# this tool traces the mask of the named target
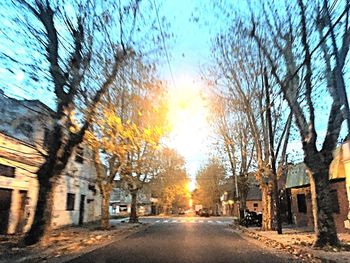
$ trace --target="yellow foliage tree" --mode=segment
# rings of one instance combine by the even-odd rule
[[[124,70],[118,78],[118,87],[115,83],[115,89],[107,93],[104,97],[98,112],[95,117],[92,129],[86,134],[85,138],[92,149],[97,173],[99,187],[102,194],[102,212],[101,227],[105,229],[109,228],[109,203],[111,194],[116,176],[125,181],[132,197],[132,205],[130,219],[131,223],[137,221],[136,203],[138,191],[142,188],[143,184],[148,181],[154,171],[152,170],[154,166],[152,157],[159,145],[161,139],[167,131],[166,124],[166,108],[162,98],[164,93],[164,87],[162,83],[154,78],[153,68],[143,64],[139,61],[131,61],[128,71]]]
[[[179,155],[174,149],[165,148],[159,152],[158,158],[159,164],[159,171],[157,175],[151,183],[152,188],[152,192],[154,196],[158,198],[158,205],[161,210],[165,213],[173,212],[177,212],[184,209],[188,206],[190,197],[189,184],[189,179],[185,167],[185,162],[182,156]]]

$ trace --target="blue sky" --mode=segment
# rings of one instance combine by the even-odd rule
[[[159,66],[161,77],[167,80],[172,90],[178,90],[179,93],[184,93],[186,88],[199,91],[205,89],[205,85],[201,80],[200,66],[210,63],[210,41],[219,32],[221,27],[227,27],[227,20],[215,15],[217,10],[213,10],[212,6],[215,1],[209,0],[169,0],[167,1],[155,0],[156,5],[159,7],[159,17],[166,17],[166,21],[170,23],[169,31],[174,34],[174,38],[166,39],[166,48],[169,55],[170,59],[168,64],[165,58],[165,53],[160,56],[164,58]],[[186,143],[169,143],[176,148],[186,159],[189,173],[193,177],[200,166],[209,156],[211,144],[209,138],[212,136],[204,131],[208,128],[204,122],[189,128],[192,137],[188,137]],[[25,85],[25,75],[19,69],[14,69],[15,76],[8,74],[0,67],[1,85],[5,85],[9,95],[20,98],[39,99],[49,105],[53,103],[52,97],[43,89],[28,89]],[[240,9],[240,13],[247,9],[246,1],[228,1],[233,5]],[[11,50],[12,46],[7,44],[0,34],[0,47],[3,51],[4,48]],[[201,119],[205,122],[205,110],[200,110],[194,113],[197,117],[201,114],[204,115],[195,119]],[[290,145],[292,147],[300,150],[301,145],[298,139]],[[180,138],[184,138],[184,131],[179,131],[180,134],[171,135]],[[188,117],[182,121],[185,125],[192,126],[188,122]],[[171,76],[169,68],[169,64],[172,72],[173,78]],[[26,51],[20,48],[19,53]],[[2,16],[7,12],[2,10]],[[179,97],[175,91],[174,96]],[[203,107],[205,107],[205,102],[203,102]],[[156,16],[156,13],[150,15]],[[8,24],[7,26],[16,26]],[[16,83],[20,85],[12,85]]]

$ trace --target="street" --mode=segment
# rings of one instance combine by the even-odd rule
[[[151,224],[148,228],[140,232],[134,234],[124,239],[70,261],[75,263],[82,262],[92,262],[103,263],[107,262],[140,263],[142,262],[147,263],[165,262],[169,263],[176,262],[201,262],[199,263],[211,262],[290,262],[285,254],[282,258],[274,253],[244,239],[230,229],[229,224],[232,218],[218,217],[211,217],[207,218],[197,217],[172,217],[170,218],[142,218],[140,222],[146,222]]]

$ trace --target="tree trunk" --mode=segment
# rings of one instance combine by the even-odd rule
[[[337,236],[336,228],[335,223],[333,218],[333,214],[330,194],[329,171],[329,166],[322,164],[322,162],[316,162],[311,164],[313,165],[307,164],[310,171],[310,182],[312,201],[312,206],[314,221],[314,225],[316,237],[316,240],[313,247],[335,246],[339,246],[339,240]]]
[[[109,222],[110,218],[109,213],[109,206],[112,188],[111,185],[103,185],[101,186],[102,198],[102,208],[101,213],[102,211],[101,222],[101,228],[104,230],[106,230],[110,228],[110,224]]]
[[[137,190],[132,190],[130,191],[132,199],[131,202],[131,211],[129,221],[129,223],[138,223],[137,207],[137,194],[138,190],[136,189]]]
[[[53,192],[55,184],[53,180],[54,176],[48,176],[54,174],[53,169],[51,171],[45,167],[44,167],[38,171],[39,186],[38,197],[33,223],[30,229],[25,236],[23,241],[25,245],[32,245],[38,243],[39,241],[45,243],[47,240],[47,234],[51,227],[51,221],[53,205]]]
[[[267,231],[272,229],[272,223],[271,204],[271,195],[270,195],[268,186],[263,185],[265,186],[261,187],[262,195],[262,209],[263,215],[262,226],[262,230],[263,230]]]

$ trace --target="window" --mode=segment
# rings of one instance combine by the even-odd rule
[[[10,177],[14,178],[15,176],[15,168],[13,167],[1,164],[0,165],[0,176]]]
[[[127,205],[120,205],[119,208],[120,212],[127,212]]]
[[[253,206],[253,207],[257,208],[258,207],[258,203],[254,203]]]
[[[45,127],[44,130],[43,146],[43,147],[47,149],[49,147],[50,143],[50,131],[49,129]]]
[[[83,158],[84,153],[83,148],[84,147],[78,146],[76,149],[75,161],[79,163],[83,163],[84,159]]]
[[[69,193],[67,193],[67,197],[66,208],[67,211],[71,211],[74,210],[75,194]]]
[[[336,189],[332,189],[331,191],[330,189],[330,194],[331,202],[332,212],[335,213],[340,213],[340,211],[338,199],[337,191]]]
[[[297,194],[297,198],[298,210],[299,213],[306,213],[307,211],[306,198],[305,194]]]

